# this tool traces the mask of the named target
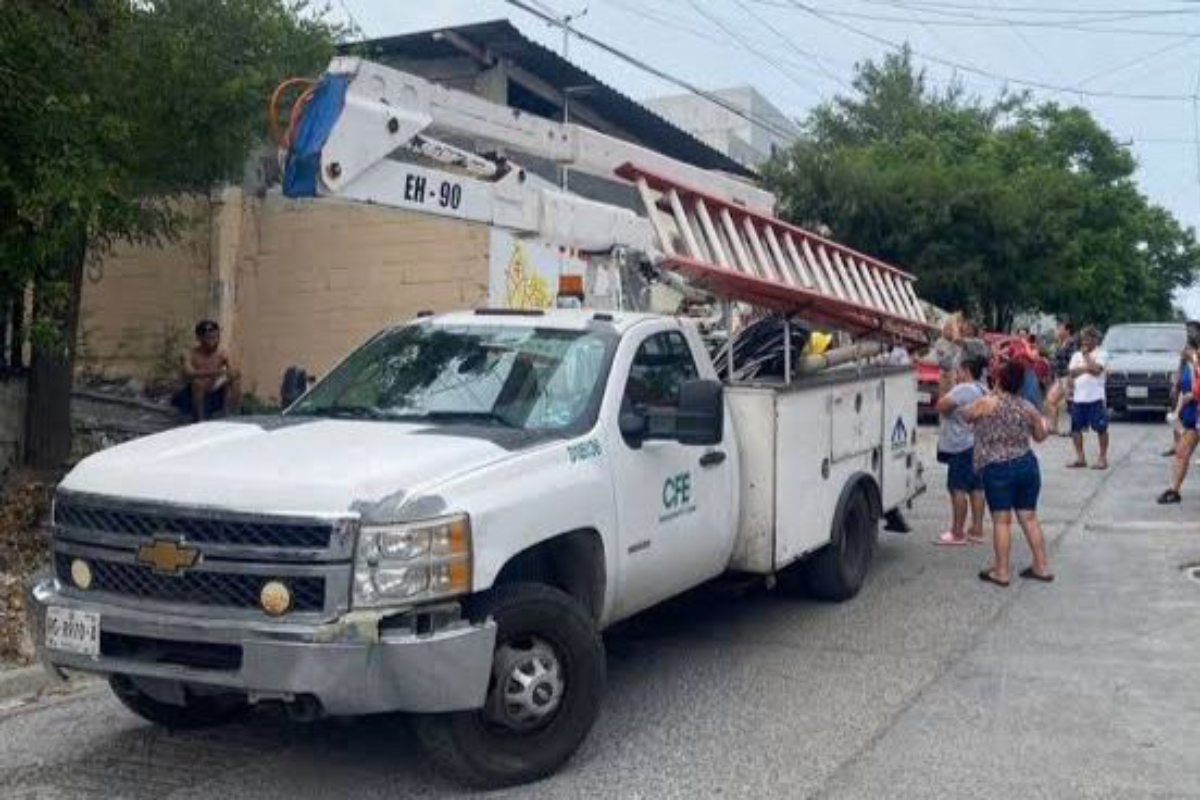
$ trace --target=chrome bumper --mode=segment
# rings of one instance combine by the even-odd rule
[[[475,626],[463,621],[427,634],[379,629],[380,620],[397,612],[350,612],[333,623],[308,625],[238,621],[156,613],[103,602],[86,602],[61,592],[57,579],[45,576],[30,587],[27,608],[40,660],[53,671],[70,670],[161,679],[208,687],[223,687],[246,693],[251,700],[278,699],[286,701],[305,695],[315,697],[328,715],[347,715],[394,711],[433,713],[473,709],[483,706],[490,676],[496,631],[494,621]],[[51,606],[78,609],[101,614],[101,632],[172,642],[207,643],[239,646],[242,654],[240,668],[226,670],[189,667],[139,659],[103,655],[95,658],[47,649],[44,645],[45,610]]]

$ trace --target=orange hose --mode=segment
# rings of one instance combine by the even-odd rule
[[[280,83],[272,93],[268,107],[268,125],[271,136],[282,149],[290,148],[293,130],[298,123],[304,108],[310,100],[317,81],[306,78],[291,78]],[[292,105],[289,115],[289,123],[286,131],[281,129],[279,123],[280,102],[285,92],[292,87],[300,85],[308,87],[297,99]]]

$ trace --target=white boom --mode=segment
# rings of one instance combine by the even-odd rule
[[[919,347],[927,343],[929,328],[912,286],[914,276],[867,255],[774,218],[772,194],[722,173],[708,171],[575,124],[554,122],[439,85],[401,71],[356,58],[335,58],[303,108],[295,135],[291,136],[283,190],[290,196],[324,196],[383,205],[478,222],[536,237],[547,243],[596,254],[628,250],[644,254],[664,273],[678,273],[696,287],[729,301],[748,303],[862,336]],[[509,151],[636,187],[646,214],[572,195],[509,162]],[[439,165],[436,169],[389,157],[402,149]],[[466,142],[461,148],[439,137]]]
[[[289,179],[290,194],[323,196],[374,203],[474,221],[535,235],[554,243],[593,252],[622,247],[648,252],[654,248],[654,237],[646,219],[632,211],[578,197],[510,164],[502,154],[487,159],[478,152],[526,154],[578,171],[618,181],[617,168],[629,163],[648,165],[739,205],[767,212],[774,204],[773,195],[749,184],[674,160],[654,151],[572,124],[554,122],[427,81],[417,76],[357,58],[334,58],[303,118],[292,152],[310,160],[307,186],[300,189]],[[447,169],[432,169],[387,158],[401,147],[446,165]],[[474,153],[437,139],[436,135],[470,140]],[[341,96],[320,97],[321,88]],[[289,161],[289,172],[304,173]]]

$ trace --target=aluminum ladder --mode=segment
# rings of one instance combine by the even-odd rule
[[[795,316],[810,323],[912,347],[928,345],[932,330],[913,288],[914,276],[879,260],[772,217],[723,200],[627,162],[616,173],[636,185],[664,256],[661,266],[683,274],[719,298],[752,305]]]

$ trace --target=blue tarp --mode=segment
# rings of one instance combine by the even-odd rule
[[[329,75],[322,78],[315,89],[311,100],[304,111],[287,159],[283,183],[283,193],[289,197],[316,197],[317,180],[320,167],[321,152],[334,125],[342,113],[350,77],[345,75]]]

